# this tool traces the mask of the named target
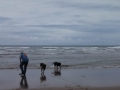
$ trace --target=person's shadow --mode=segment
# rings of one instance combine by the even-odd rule
[[[41,73],[40,80],[41,82],[46,81],[46,77],[44,73]]]
[[[26,76],[22,76],[24,77],[21,77],[20,85],[22,89],[27,89],[28,87],[27,79]]]

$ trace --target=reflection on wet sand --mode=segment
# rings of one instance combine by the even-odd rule
[[[21,77],[20,85],[22,89],[27,89],[28,87],[27,79],[26,76],[22,76],[24,77]]]
[[[40,81],[42,81],[40,82],[46,81],[46,77],[44,73],[41,73]]]
[[[60,70],[58,69],[54,69],[54,75],[56,76],[60,76],[61,74],[61,68]]]

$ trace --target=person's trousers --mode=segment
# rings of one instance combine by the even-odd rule
[[[24,74],[25,76],[26,73],[28,62],[22,62],[20,63],[20,67],[22,74]]]

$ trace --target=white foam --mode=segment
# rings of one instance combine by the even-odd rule
[[[45,49],[56,49],[60,47],[58,47],[42,47]]]
[[[20,48],[27,49],[31,47],[29,47],[18,47]]]
[[[120,46],[117,46],[113,47],[107,47],[109,48],[113,48],[120,49]]]
[[[0,49],[17,49],[21,48],[26,49],[31,47],[0,47]]]

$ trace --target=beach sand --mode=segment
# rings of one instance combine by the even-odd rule
[[[24,89],[33,90],[120,90],[120,68],[86,68],[82,69],[62,69],[61,72],[54,71],[54,69],[46,69],[45,73],[41,77],[41,74],[40,69],[27,69],[26,77],[23,77],[19,76],[20,71],[21,73],[20,69],[0,69],[0,90],[20,90]]]

